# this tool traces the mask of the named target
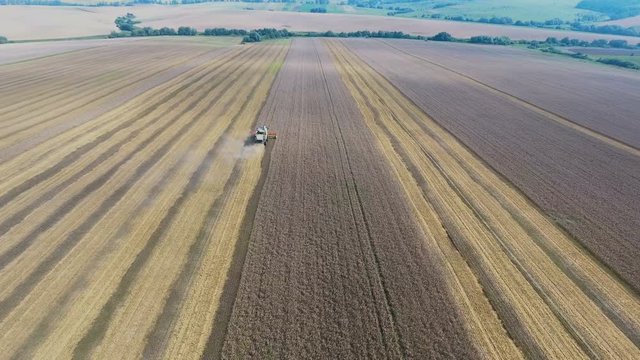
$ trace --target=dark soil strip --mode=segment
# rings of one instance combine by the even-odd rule
[[[240,234],[233,254],[233,258],[227,274],[227,278],[215,313],[213,327],[202,356],[203,359],[220,359],[222,350],[236,297],[240,283],[245,260],[249,245],[254,222],[257,209],[269,168],[271,157],[271,148],[275,145],[271,144],[266,146],[266,150],[261,163],[261,174],[259,180],[249,201],[241,226]]]
[[[37,267],[25,280],[19,284],[8,297],[0,301],[0,321],[6,317],[42,279],[81,239],[143,176],[171,147],[209,108],[206,108],[186,123],[161,147],[155,151],[153,155],[137,167],[133,176],[124,184],[116,190],[78,227],[45,259]],[[129,158],[122,160],[109,171],[88,185],[77,195],[61,206],[60,210],[50,216],[46,221],[33,231],[21,242],[12,248],[9,252],[23,251],[34,241],[39,233],[47,229],[57,222],[82,200],[85,196],[101,187]],[[209,94],[208,92],[193,102],[182,112],[174,117],[170,123],[174,122],[181,116],[193,108]],[[132,153],[136,153],[157,138],[152,136]],[[5,253],[2,257],[3,262],[7,263],[14,259]],[[229,83],[222,91],[226,91],[233,84]],[[213,101],[208,107],[212,107],[217,101]]]
[[[222,194],[217,198],[209,209],[206,216],[207,220],[200,229],[196,240],[190,247],[187,261],[170,288],[172,289],[160,315],[149,335],[143,354],[143,358],[159,358],[166,345],[168,336],[183,303],[187,292],[202,261],[202,255],[209,244],[208,240],[219,217],[222,206],[235,186],[240,175],[241,167],[244,161],[240,160],[236,163],[229,178],[225,184]],[[214,353],[219,355],[221,351],[227,324],[230,317],[238,286],[253,224],[258,202],[268,169],[271,145],[268,145],[261,163],[262,171],[257,185],[250,199],[244,216],[229,272],[221,297],[220,304],[216,311],[214,327],[210,337],[220,341]],[[236,117],[240,116],[243,110],[239,110]],[[222,332],[218,337],[212,334]],[[254,144],[248,143],[244,146],[251,146]],[[227,321],[218,318],[223,316]],[[257,120],[253,122],[254,127]],[[218,325],[221,320],[223,324]],[[219,330],[219,326],[224,328]],[[262,105],[266,102],[266,98]]]
[[[51,198],[83,176],[91,172],[100,164],[112,156],[123,146],[131,141],[141,132],[161,119],[165,115],[159,114],[145,126],[131,133],[128,137],[113,145],[83,169],[71,177],[45,193],[21,210],[15,213],[0,223],[0,236],[6,233],[44,202]],[[109,140],[113,135],[133,125],[133,122],[126,122],[101,135],[91,142],[82,146],[66,156],[59,162],[46,170],[0,196],[0,208],[5,206],[21,194],[56,174],[63,168],[75,162],[82,156],[104,142]],[[150,105],[135,116],[139,119],[143,118],[155,110],[157,106],[171,100],[178,94],[212,73],[208,71],[167,95],[157,102]],[[169,121],[147,138],[143,144],[146,146],[173,124]],[[17,253],[9,251],[10,252],[0,255],[0,269],[4,267]],[[194,94],[207,84],[201,84],[189,93]],[[124,160],[128,159],[143,148],[139,146]],[[216,86],[227,78],[228,76],[216,81]],[[106,173],[112,173],[112,169]]]
[[[499,89],[458,71],[452,69],[446,66],[416,55],[396,47],[385,41],[381,40],[381,42],[397,51],[401,52],[409,56],[423,61],[459,76],[481,86],[499,93],[508,98],[535,108],[544,113],[550,114],[567,122],[589,131],[618,144],[633,155],[637,155],[640,148],[624,141],[613,137],[601,132],[585,126],[568,118],[545,109],[521,98]]]
[[[361,217],[364,221],[366,232],[366,246],[372,254],[374,261],[377,281],[382,289],[384,294],[384,302],[386,311],[391,320],[391,339],[388,339],[385,331],[381,327],[380,332],[388,355],[395,354],[388,348],[394,345],[398,347],[403,358],[407,358],[407,351],[401,335],[397,328],[397,320],[391,304],[388,288],[385,284],[384,276],[381,270],[380,262],[369,223],[370,221],[367,216],[357,184],[346,144],[346,140],[335,109],[335,101],[328,86],[328,80],[319,54],[317,48],[317,44],[314,42],[314,48],[323,79],[324,88],[331,105],[331,118],[334,126],[337,131],[334,132],[337,144],[340,151],[341,162],[343,166],[343,176],[348,189],[353,188],[355,195],[355,199],[349,190],[349,194],[351,205],[351,210],[354,220],[359,217],[355,215],[356,208],[359,212]],[[353,206],[353,202],[357,203],[357,208]],[[378,314],[378,318],[382,317],[382,314]],[[361,242],[363,242],[362,238],[359,236]]]
[[[109,323],[113,314],[126,296],[131,286],[139,273],[144,267],[153,251],[164,237],[165,230],[169,227],[180,210],[184,202],[188,199],[188,195],[194,191],[199,185],[210,168],[220,149],[223,144],[223,135],[214,144],[207,154],[204,160],[192,175],[179,197],[170,208],[144,247],[137,255],[134,261],[122,278],[117,288],[112,294],[101,310],[99,315],[94,321],[92,326],[78,343],[74,351],[74,358],[84,359],[90,357],[91,352],[100,342],[104,337],[108,328]],[[205,109],[193,118],[197,119],[209,109]],[[223,133],[227,132],[233,124],[231,121]],[[253,88],[251,92],[260,84],[260,80]]]

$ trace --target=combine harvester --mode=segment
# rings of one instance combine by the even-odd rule
[[[263,125],[263,126],[258,127],[255,132],[252,133],[255,143],[261,143],[265,145],[266,146],[269,139],[276,139],[278,135],[274,132],[268,130],[267,126]]]

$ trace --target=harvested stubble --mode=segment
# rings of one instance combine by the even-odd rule
[[[262,148],[244,148],[244,141],[255,120],[287,49],[283,43],[235,48],[212,55],[205,49],[204,59],[199,57],[185,63],[174,57],[172,65],[178,70],[172,78],[113,109],[50,138],[1,164],[2,209],[9,216],[2,219],[0,251],[0,327],[0,348],[3,354],[25,358],[82,357],[108,358],[145,356],[197,358],[202,351],[208,336],[247,202],[259,178]],[[152,48],[128,48],[143,59]],[[171,47],[151,53],[151,59],[171,54]],[[57,117],[49,122],[63,124],[69,118]],[[11,122],[13,117],[2,115],[1,121]]]
[[[538,104],[534,108],[504,93],[498,93],[474,78],[459,73],[469,71],[455,66],[461,61],[455,59],[434,64],[431,60],[417,58],[381,42],[376,46],[356,40],[346,42],[359,56],[393,83],[398,89],[517,187],[590,251],[638,291],[640,287],[640,243],[637,230],[640,226],[640,202],[637,201],[640,187],[640,157],[637,150],[611,139],[599,138],[586,127],[579,129],[555,120],[545,108],[557,109],[546,101],[549,97],[538,96],[530,99]],[[600,89],[600,96],[609,97],[607,87],[614,86],[617,77],[626,77],[614,71],[608,76],[598,69],[599,84],[590,83]],[[529,60],[514,60],[510,68],[526,67]],[[492,84],[506,91],[512,91],[511,87],[493,80]],[[626,107],[638,111],[638,101]],[[538,65],[539,77],[548,77]],[[575,111],[564,110],[564,114],[573,116]],[[635,119],[626,119],[626,123],[636,123]],[[620,120],[618,126],[627,126]],[[546,91],[571,91],[555,89]],[[583,106],[592,107],[587,101]],[[554,87],[561,87],[556,81]],[[601,119],[604,127],[606,119]]]
[[[528,200],[393,86],[340,43],[332,43],[333,52],[338,61],[342,75],[359,105],[365,119],[385,151],[425,227],[434,231],[443,225],[459,252],[465,257],[511,336],[525,353],[533,357],[564,358],[606,357],[615,358],[638,358],[640,351],[636,345],[640,328],[640,302],[636,295],[548,219]],[[493,343],[490,339],[495,334],[478,322],[472,332],[489,352]],[[465,310],[471,313],[468,317],[473,322],[475,312],[480,312],[478,304],[472,302]],[[437,237],[443,250],[449,246],[447,237]],[[453,270],[448,275],[459,277],[456,264],[452,263]]]
[[[295,40],[263,113],[263,120],[279,132],[260,201],[249,248],[223,351],[225,358],[267,357],[282,358],[356,358],[371,357],[407,358],[476,357],[476,351],[443,278],[438,259],[407,204],[407,200],[347,90],[342,83],[325,46],[318,40]]]

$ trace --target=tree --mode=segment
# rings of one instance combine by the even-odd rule
[[[608,41],[605,39],[595,39],[597,40],[593,40],[590,45],[594,47],[605,47],[608,45]]]
[[[452,35],[446,32],[441,32],[430,38],[428,39],[435,41],[453,41],[455,40]]]
[[[247,43],[252,42],[259,42],[261,41],[261,37],[259,33],[255,31],[251,31],[248,35],[243,38],[243,42]]]
[[[135,25],[139,24],[141,22],[137,20],[135,15],[131,13],[127,13],[125,16],[117,17],[115,21],[116,26],[122,31],[133,31],[136,27]]]
[[[194,28],[183,26],[182,26],[178,28],[177,35],[184,36],[193,36],[197,35],[197,30]]]
[[[609,42],[609,46],[616,48],[624,48],[628,47],[628,44],[626,40],[610,40]]]
[[[8,39],[4,36],[0,36],[0,44],[3,44],[8,43]]]

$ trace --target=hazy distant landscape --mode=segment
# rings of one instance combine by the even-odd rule
[[[563,37],[569,36],[581,39],[610,38],[614,35],[621,39],[636,31],[638,24],[632,18],[609,21],[617,16],[638,14],[634,6],[629,10],[611,10],[606,7],[588,6],[591,1],[557,0],[534,1],[522,0],[510,2],[506,5],[500,1],[436,1],[396,2],[391,0],[373,1],[338,1],[318,0],[307,2],[205,2],[197,4],[174,5],[160,1],[156,4],[124,3],[97,1],[49,2],[45,0],[34,4],[52,4],[48,6],[32,5],[26,6],[0,5],[0,33],[12,40],[26,40],[101,35],[106,34],[115,29],[112,19],[127,12],[134,12],[146,26],[191,26],[201,30],[207,27],[230,27],[234,28],[265,27],[285,28],[296,31],[318,31],[395,30],[424,35],[432,35],[443,30],[461,38],[476,35],[509,36],[515,39],[531,39],[542,40],[549,36]],[[593,26],[601,36],[583,33],[588,26]],[[8,4],[24,4],[28,1],[4,1]],[[563,32],[572,29],[582,31],[569,34]],[[33,22],[23,22],[23,18],[31,18]],[[595,8],[602,11],[594,11],[587,8]],[[586,2],[587,7],[579,5]],[[89,5],[84,7],[77,4]]]

